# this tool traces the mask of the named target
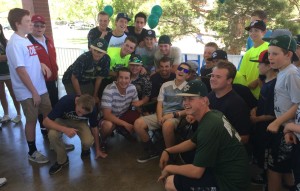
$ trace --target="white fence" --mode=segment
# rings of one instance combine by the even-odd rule
[[[58,73],[61,77],[67,69],[80,55],[86,51],[87,51],[87,49],[73,48],[68,48],[56,47],[57,59],[57,63],[59,67],[59,71]],[[203,61],[203,56],[202,54],[196,55],[198,54],[190,54],[184,53],[182,54],[183,58],[182,61],[192,60],[197,62],[199,67],[198,68],[198,74],[200,70],[200,68],[206,63],[204,62]],[[240,62],[242,57],[242,55],[228,55],[228,60],[231,62],[238,68]]]

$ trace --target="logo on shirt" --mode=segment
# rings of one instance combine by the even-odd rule
[[[37,55],[34,45],[30,45],[28,46],[27,46],[29,53],[30,56],[36,56]]]

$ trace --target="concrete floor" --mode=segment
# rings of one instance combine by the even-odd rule
[[[52,190],[61,191],[105,190],[112,191],[164,191],[162,183],[156,181],[161,172],[158,166],[158,158],[143,164],[137,163],[136,159],[142,151],[140,145],[136,142],[130,142],[126,140],[121,136],[117,134],[109,140],[109,156],[105,159],[94,160],[94,151],[91,152],[90,158],[82,160],[80,156],[81,150],[80,141],[77,136],[71,139],[64,137],[65,141],[75,145],[75,150],[68,153],[70,163],[68,167],[64,167],[59,173],[50,176],[48,172],[51,164],[55,162],[56,156],[54,152],[49,150],[49,142],[42,137],[38,123],[36,132],[37,136],[36,140],[37,148],[44,154],[49,157],[51,162],[43,165],[33,163],[28,160],[27,155],[28,149],[24,132],[25,119],[23,116],[22,122],[17,125],[11,122],[2,125],[0,132],[0,177],[6,177],[8,181],[7,184],[0,188],[0,191],[54,191]],[[11,98],[7,95],[9,102],[9,110],[12,118],[16,115]],[[261,186],[251,186],[251,191],[256,191],[261,190]],[[1,107],[0,112],[0,116],[3,116],[3,111]],[[60,91],[60,95],[64,95],[64,91]]]

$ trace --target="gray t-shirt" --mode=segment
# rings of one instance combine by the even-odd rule
[[[292,64],[291,64],[278,73],[274,93],[274,110],[276,117],[278,117],[282,115],[286,112],[291,108],[293,104],[297,104],[300,103],[300,74],[298,69]],[[289,121],[290,122],[293,120]]]
[[[179,65],[182,61],[182,57],[181,50],[177,47],[175,47],[171,46],[170,49],[170,54],[168,55],[167,56],[171,58],[173,62],[174,65]],[[164,55],[161,53],[159,49],[155,52],[155,66],[158,67],[159,61]]]

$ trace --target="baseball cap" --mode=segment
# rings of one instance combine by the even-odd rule
[[[205,85],[202,81],[198,80],[191,80],[193,81],[189,81],[184,87],[182,93],[176,94],[178,96],[188,96],[190,97],[195,96],[199,96],[204,97],[208,95],[207,87]]]
[[[278,36],[286,35],[291,36],[292,36],[292,33],[288,30],[290,29],[275,29],[269,37],[264,37],[262,40],[269,42],[270,40]]]
[[[144,35],[145,39],[147,37],[156,38],[156,34],[155,31],[150,29],[151,30],[146,30],[145,34]]]
[[[101,38],[98,38],[92,42],[90,46],[92,48],[96,50],[101,52],[106,53],[108,46],[108,44],[106,40]]]
[[[206,60],[211,61],[212,61],[216,59],[222,59],[227,60],[228,56],[227,58],[227,53],[225,51],[221,50],[217,50],[213,52],[211,57]]]
[[[138,65],[143,65],[141,56],[137,54],[133,54],[130,56],[129,63],[129,64]]]
[[[198,70],[198,66],[197,62],[190,60],[185,62],[190,66],[191,70],[196,71]]]
[[[291,36],[285,35],[281,35],[283,36],[278,36],[272,39],[271,40],[269,46],[276,46],[286,50],[291,51],[293,52],[292,61],[299,61],[299,59],[296,53],[295,53],[297,45],[296,40]]]
[[[128,22],[132,20],[129,18],[128,14],[124,13],[118,13],[117,16],[116,20],[121,19],[119,18],[123,18],[127,20]]]
[[[167,35],[161,35],[159,38],[158,44],[171,44],[171,40],[169,36]]]
[[[45,23],[45,18],[43,16],[39,15],[33,15],[31,19],[31,22],[35,23],[36,22],[40,22],[45,24],[46,22]]]
[[[266,30],[266,24],[261,20],[258,20],[251,22],[249,26],[244,28],[246,29],[245,30],[249,31],[251,28],[256,28],[261,30],[264,31]]]
[[[257,60],[251,60],[249,61],[262,63],[266,64],[270,64],[269,60],[268,59],[268,50],[265,50],[261,52],[259,56],[259,59]]]

